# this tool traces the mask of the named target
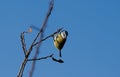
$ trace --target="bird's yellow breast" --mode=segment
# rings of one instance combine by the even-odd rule
[[[60,50],[61,50],[66,40],[67,39],[64,39],[59,33],[57,37],[54,41],[54,44],[57,49]]]
[[[63,38],[59,33],[58,38],[55,39],[60,43],[62,43],[64,39]]]

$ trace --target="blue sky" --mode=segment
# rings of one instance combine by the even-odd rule
[[[55,0],[55,4],[52,13],[48,22],[48,26],[45,32],[45,36],[46,36],[52,33],[58,29],[58,28],[63,27],[69,32],[69,35],[66,43],[63,49],[62,50],[63,59],[66,63],[61,64],[54,62],[50,59],[38,61],[36,65],[36,70],[33,77],[88,77],[120,77],[120,22],[120,1],[118,0],[63,0]],[[16,77],[19,69],[20,65],[22,62],[24,56],[21,45],[20,38],[20,33],[28,29],[30,25],[34,25],[39,28],[43,21],[45,16],[48,9],[49,0],[22,0],[18,1],[14,0],[1,0],[0,3],[0,36],[1,34],[0,43],[0,51],[1,49],[0,56],[0,77]],[[40,51],[41,49],[41,54],[38,56],[44,56],[52,53],[56,54],[53,56],[58,57],[58,52],[56,48],[55,48],[53,44],[53,40],[52,38],[47,40],[42,44]],[[26,35],[26,41],[28,45],[28,48],[37,31],[33,30],[34,31],[30,34]],[[22,77],[28,77],[29,72],[30,68],[30,63],[29,61],[25,69],[24,76]]]

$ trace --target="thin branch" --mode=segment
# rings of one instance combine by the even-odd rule
[[[43,41],[44,41],[49,38],[54,36],[55,34],[60,32],[63,28],[59,28],[57,31],[46,37],[40,41],[34,44],[33,46],[35,46]]]
[[[25,57],[26,55],[27,50],[25,42],[24,33],[28,33],[26,32],[22,32],[20,36],[22,45],[23,50]]]
[[[28,59],[28,61],[33,61],[45,59],[50,58],[52,58],[53,61],[60,63],[64,63],[65,62],[61,59],[57,59],[52,56],[55,54],[52,54],[47,56],[39,58]]]
[[[33,61],[45,59],[53,57],[54,54],[51,54],[51,55],[39,58],[28,59],[28,61]]]

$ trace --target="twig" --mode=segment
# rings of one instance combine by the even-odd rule
[[[26,58],[26,54],[27,50],[25,42],[24,33],[28,33],[26,32],[22,32],[20,36],[22,45],[23,51]]]
[[[33,46],[35,46],[45,40],[49,38],[54,36],[55,34],[60,32],[63,28],[58,29],[57,31],[46,37],[40,41],[34,44]]]
[[[51,54],[51,55],[39,58],[28,59],[28,61],[33,61],[45,59],[50,58],[55,54]]]
[[[65,62],[61,59],[57,59],[52,56],[55,54],[51,54],[51,55],[39,58],[28,59],[28,61],[33,61],[45,59],[50,58],[52,58],[53,61],[60,63],[64,63]]]

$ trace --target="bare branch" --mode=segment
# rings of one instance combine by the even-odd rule
[[[39,58],[28,59],[28,61],[33,61],[45,59],[50,58],[52,58],[53,61],[60,63],[64,63],[65,62],[61,59],[57,59],[52,56],[55,54],[51,54],[51,55]]]
[[[59,28],[57,31],[50,35],[46,37],[40,41],[34,44],[33,46],[35,46],[43,41],[44,41],[49,38],[54,36],[55,34],[60,32],[63,28]]]
[[[45,59],[53,57],[54,54],[51,54],[51,55],[39,58],[28,59],[28,61],[33,61]]]
[[[25,42],[24,33],[28,33],[26,32],[22,32],[20,36],[22,45],[23,51],[26,58],[26,54],[27,50]]]

